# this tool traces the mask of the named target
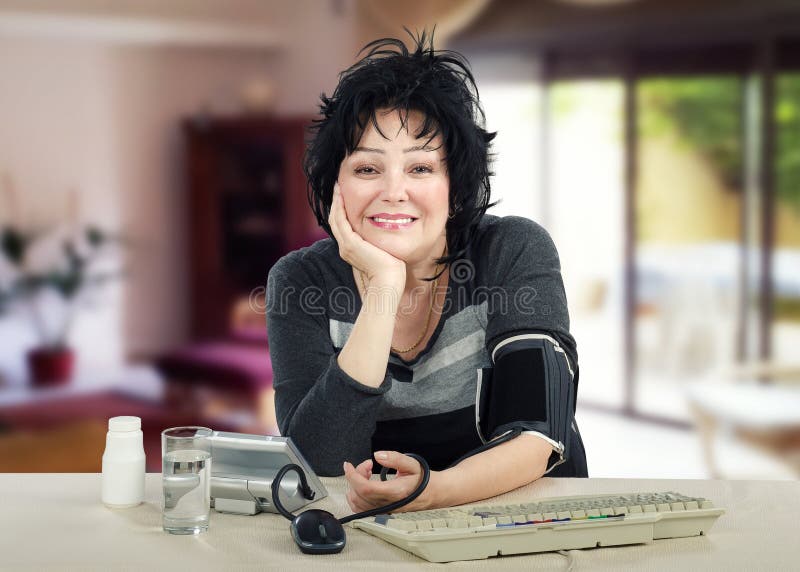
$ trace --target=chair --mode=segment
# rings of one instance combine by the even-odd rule
[[[720,465],[717,452],[716,437],[723,432],[729,433],[740,442],[757,448],[780,461],[800,479],[800,387],[763,384],[752,382],[698,383],[689,386],[687,393],[690,409],[700,434],[704,453],[709,470],[714,478],[732,477],[737,475],[727,475]]]
[[[195,410],[210,418],[224,418],[239,425],[243,431],[277,434],[277,425],[274,409],[273,373],[265,334],[260,343],[235,338],[193,343],[168,353],[156,360],[156,366],[165,378],[166,399],[169,406],[179,410]]]

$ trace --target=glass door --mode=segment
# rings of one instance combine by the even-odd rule
[[[619,79],[596,79],[590,80],[553,82],[549,87],[547,112],[549,117],[546,141],[547,204],[545,220],[559,250],[571,319],[571,330],[577,342],[581,374],[579,390],[581,402],[617,409],[623,406],[625,397],[623,332],[624,324],[623,262],[624,250],[624,156],[623,119],[624,85]]]
[[[757,276],[751,289],[744,288],[758,272],[757,256],[748,256],[749,240],[757,210],[752,204],[745,205],[745,188],[758,191],[746,176],[753,168],[745,164],[745,141],[750,140],[747,91],[753,85],[743,73],[710,73],[701,75],[644,75],[626,83],[621,73],[591,78],[554,78],[543,83],[541,93],[530,86],[487,90],[487,117],[497,117],[490,126],[499,130],[496,189],[505,202],[505,214],[522,214],[540,222],[550,232],[559,251],[571,315],[571,329],[577,341],[581,367],[581,402],[678,422],[690,421],[684,397],[687,384],[726,375],[742,353],[743,305],[756,305]],[[774,259],[776,293],[788,293],[776,299],[775,351],[788,354],[800,341],[800,291],[787,276],[794,276],[800,242],[796,231],[800,208],[779,206],[777,244],[784,248]],[[781,83],[782,134],[781,203],[791,204],[800,180],[800,159],[791,140],[800,130],[800,77],[799,73]],[[633,129],[626,131],[626,102],[632,102],[630,117]],[[626,219],[626,205],[632,205],[632,225]],[[633,271],[629,289],[626,284],[627,271]]]
[[[800,72],[779,74],[777,78],[775,115],[777,140],[775,166],[776,181],[774,237],[775,243],[772,265],[773,304],[772,341],[772,358],[780,370],[786,367],[793,368],[796,373],[800,368]]]
[[[684,390],[687,384],[717,375],[735,362],[741,262],[743,187],[743,81],[740,76],[719,75],[641,79],[636,82],[636,137],[637,175],[634,186],[634,249],[635,281],[633,309],[634,368],[633,375],[633,408],[639,414],[689,421]]]

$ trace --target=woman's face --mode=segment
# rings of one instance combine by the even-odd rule
[[[410,111],[406,127],[402,127],[399,113],[395,111],[377,110],[376,119],[386,139],[369,123],[355,151],[341,162],[338,179],[348,218],[353,230],[365,240],[409,264],[440,257],[446,243],[445,230],[449,209],[449,178],[446,170],[445,153],[439,136],[427,143],[428,136],[418,139],[413,135],[419,132],[424,119],[422,113]]]

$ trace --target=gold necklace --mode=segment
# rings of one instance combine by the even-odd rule
[[[400,350],[390,345],[390,349],[396,353],[401,354],[410,352],[418,346],[424,338],[428,330],[433,308],[435,295],[438,283],[438,276],[433,282],[431,293],[429,308],[424,328],[420,336],[414,344],[405,350]],[[359,273],[364,291],[366,297],[367,287],[363,274],[359,269]],[[437,264],[434,274],[438,274],[439,266],[441,265]]]

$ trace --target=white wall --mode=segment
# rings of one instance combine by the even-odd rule
[[[0,172],[9,173],[14,179],[20,205],[18,215],[28,227],[64,220],[69,189],[79,189],[82,197],[82,214],[88,219],[116,226],[120,220],[120,198],[116,186],[118,172],[110,88],[113,67],[110,53],[91,45],[54,43],[19,39],[0,39],[0,76],[3,86],[0,90]],[[112,305],[99,312],[87,312],[76,325],[79,332],[102,332],[104,337],[88,336],[105,342],[98,361],[118,359],[121,352],[121,307]],[[0,321],[0,364],[18,373],[22,367],[22,350],[36,342],[25,316]],[[83,339],[87,351],[90,340]]]
[[[126,282],[125,319],[124,334],[127,352],[142,355],[153,354],[184,340],[187,334],[189,279],[187,233],[187,205],[183,150],[179,121],[210,104],[212,108],[229,109],[236,107],[236,90],[247,78],[266,74],[271,77],[276,66],[271,57],[251,53],[223,54],[170,49],[137,49],[115,49],[112,85],[113,115],[118,176],[117,184],[123,228],[137,241],[128,258],[130,275]]]
[[[524,216],[545,224],[543,203],[541,162],[542,152],[542,97],[540,64],[534,55],[521,55],[517,56],[465,53],[470,62],[486,117],[486,130],[498,133],[492,145],[494,156],[492,186],[492,201],[501,201],[488,212],[500,216],[513,215]]]
[[[154,355],[185,340],[188,324],[188,288],[184,168],[179,127],[180,120],[202,109],[229,112],[239,109],[242,86],[253,78],[270,80],[276,86],[277,113],[313,115],[320,91],[331,92],[339,71],[351,63],[355,53],[349,4],[345,1],[343,14],[331,13],[331,4],[301,0],[279,30],[286,42],[281,48],[173,47],[32,35],[0,33],[0,172],[10,172],[24,197],[26,219],[51,220],[63,217],[69,188],[81,191],[81,217],[120,230],[135,241],[125,260],[129,275],[116,294],[112,288],[102,311],[84,312],[76,325],[74,341],[83,364],[121,361],[123,355]],[[22,350],[33,345],[32,331],[24,319],[0,318],[0,369],[16,377],[22,369]]]

